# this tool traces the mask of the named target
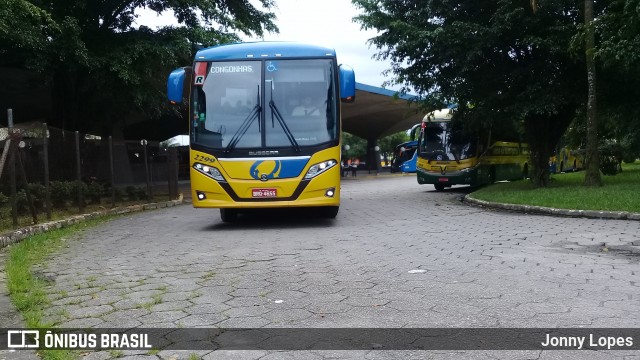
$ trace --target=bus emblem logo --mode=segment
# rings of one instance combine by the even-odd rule
[[[261,173],[260,180],[264,182],[268,181],[268,175],[266,174],[262,174]]]

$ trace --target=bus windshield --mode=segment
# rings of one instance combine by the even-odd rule
[[[420,156],[430,161],[458,161],[470,158],[476,156],[476,141],[472,137],[464,135],[461,129],[454,126],[449,122],[428,122],[421,133],[420,144]]]
[[[287,147],[300,151],[300,147],[313,146],[330,141],[337,141],[339,137],[336,101],[333,96],[335,76],[334,62],[330,59],[312,59],[308,60],[285,60],[263,61],[258,60],[213,62],[207,63],[206,78],[202,84],[195,84],[192,91],[192,107],[191,142],[213,149],[224,149],[228,152],[237,148],[248,149],[282,148]]]

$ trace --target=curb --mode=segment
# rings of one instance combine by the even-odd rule
[[[468,203],[472,205],[489,208],[503,210],[546,215],[572,217],[577,217],[601,219],[626,220],[633,220],[640,221],[640,213],[636,213],[620,211],[579,210],[553,208],[549,207],[500,203],[486,201],[472,198],[468,194],[463,197],[463,202]]]
[[[118,207],[111,209],[82,214],[59,220],[33,225],[15,230],[6,233],[0,234],[0,249],[19,242],[30,236],[46,232],[50,230],[63,228],[89,220],[105,216],[118,215],[153,210],[162,208],[173,207],[184,203],[182,194],[179,199],[170,201],[127,206],[125,207]]]

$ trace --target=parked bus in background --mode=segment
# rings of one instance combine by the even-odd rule
[[[241,210],[252,208],[316,207],[322,216],[333,218],[339,212],[340,198],[341,101],[352,102],[355,98],[355,75],[350,68],[338,65],[335,50],[323,47],[289,42],[256,42],[221,45],[200,50],[196,53],[193,67],[177,69],[168,76],[168,97],[171,102],[178,103],[183,100],[183,83],[188,82],[191,190],[194,208],[220,208],[221,219],[226,222],[234,221]]]
[[[394,148],[393,157],[391,161],[390,171],[393,173],[398,172],[412,173],[416,172],[416,158],[417,160],[416,152],[418,141],[414,139],[414,141],[405,142],[398,145]]]
[[[526,144],[516,142],[496,141],[492,139],[483,139],[478,135],[470,135],[462,131],[461,126],[457,125],[451,121],[452,116],[451,109],[443,109],[427,114],[423,120],[418,140],[417,173],[417,180],[419,184],[432,184],[438,192],[453,185],[464,184],[474,186],[492,183],[496,181],[521,179],[527,176],[528,172],[529,151]]]
[[[558,149],[555,155],[551,157],[549,164],[550,166],[550,173],[559,173],[572,171],[576,171],[580,170],[584,168],[584,155],[580,151],[568,148],[569,147],[563,147]]]

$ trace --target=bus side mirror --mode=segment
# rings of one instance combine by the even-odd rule
[[[167,85],[167,94],[169,101],[173,104],[177,104],[182,103],[183,99],[184,85],[186,74],[185,68],[181,68],[175,70],[171,72],[168,78]]]
[[[344,102],[350,103],[355,101],[355,76],[354,72],[352,68],[346,65],[339,65],[339,73],[340,91],[341,101]]]

